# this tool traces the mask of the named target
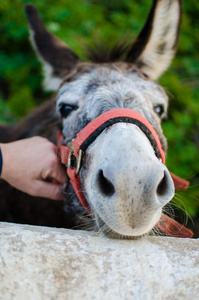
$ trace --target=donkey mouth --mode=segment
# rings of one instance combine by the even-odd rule
[[[95,212],[95,217],[96,223],[98,230],[99,234],[103,235],[109,238],[116,239],[124,239],[135,240],[139,239],[148,234],[148,232],[138,235],[128,235],[119,233],[115,231],[106,224],[99,215]]]

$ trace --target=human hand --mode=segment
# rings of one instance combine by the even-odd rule
[[[66,173],[56,154],[56,146],[46,139],[41,137],[34,137],[22,140],[21,140],[6,144],[0,144],[3,158],[3,165],[1,177],[3,179],[16,188],[33,196],[38,196],[57,200],[62,199],[62,186],[67,180]]]

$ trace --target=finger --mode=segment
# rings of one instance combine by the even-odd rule
[[[47,198],[54,200],[61,200],[63,199],[62,192],[62,185],[53,183],[43,182],[45,181],[36,180],[35,182],[33,194],[36,196]]]
[[[39,181],[39,179],[43,180],[50,179],[54,182],[56,182],[62,184],[63,184],[67,182],[67,176],[66,171],[62,165],[57,160],[48,165],[48,167],[42,170],[41,174],[38,179]]]
[[[63,184],[67,182],[67,176],[66,171],[63,167],[62,165],[57,164],[52,170],[51,169],[49,175],[48,173],[48,177],[49,177],[53,180],[61,184]]]

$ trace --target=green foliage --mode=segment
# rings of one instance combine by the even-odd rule
[[[49,97],[49,93],[43,92],[41,84],[42,78],[40,65],[28,41],[28,34],[27,23],[24,12],[24,5],[28,2],[32,2],[37,6],[46,25],[49,30],[67,43],[81,58],[85,59],[84,49],[86,44],[92,44],[93,40],[103,39],[108,43],[119,40],[122,36],[129,35],[132,39],[137,36],[149,12],[151,1],[145,1],[125,0],[121,1],[109,0],[59,0],[55,2],[51,0],[42,1],[38,0],[31,1],[21,0],[8,0],[0,2],[0,122],[13,122],[27,114],[32,107],[39,104]],[[188,211],[193,216],[199,212],[199,119],[199,41],[198,37],[199,27],[199,2],[196,0],[184,1],[184,11],[178,52],[170,68],[161,79],[160,83],[164,86],[170,97],[170,107],[168,119],[163,125],[164,132],[168,139],[169,148],[167,159],[167,165],[171,171],[181,176],[191,179],[192,187],[187,191],[179,194],[174,201],[182,207],[184,202]]]
[[[7,123],[12,123],[12,117],[9,109],[4,101],[0,98],[0,118],[2,122],[6,124]]]

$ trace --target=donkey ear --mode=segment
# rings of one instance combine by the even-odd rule
[[[140,34],[130,49],[127,57],[127,61],[136,63],[139,68],[151,79],[156,80],[168,67],[175,53],[176,48],[178,43],[179,31],[181,20],[181,0],[154,0],[150,13],[146,22]]]
[[[43,64],[45,77],[44,82],[44,87],[48,90],[56,90],[59,86],[64,75],[68,72],[72,70],[80,61],[77,55],[63,42],[54,36],[49,32],[47,30],[43,24],[41,19],[35,6],[31,4],[26,4],[25,9],[30,28],[30,33],[31,39],[33,46],[37,53],[39,58]]]

